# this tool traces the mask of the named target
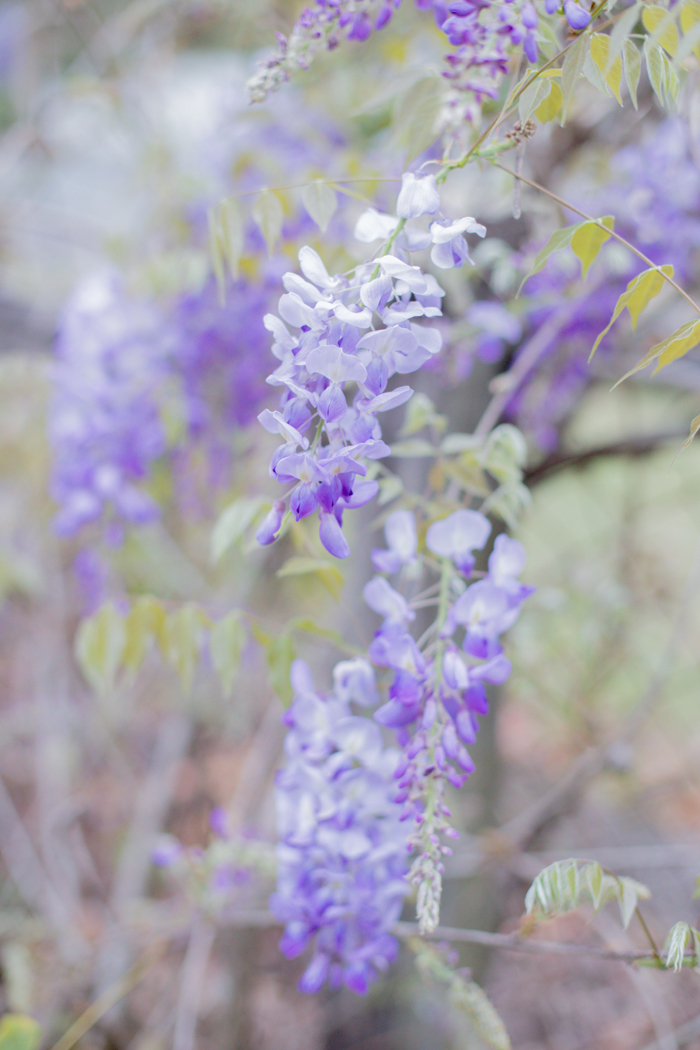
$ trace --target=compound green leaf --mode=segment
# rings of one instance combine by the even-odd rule
[[[607,216],[596,222],[586,222],[578,226],[572,235],[571,242],[571,247],[574,253],[581,262],[582,278],[586,277],[589,268],[596,258],[602,246],[610,237],[608,230],[612,230],[614,223],[613,216]],[[606,229],[601,228],[600,222]]]
[[[435,457],[438,453],[436,447],[429,442],[425,440],[417,438],[412,438],[405,441],[395,443],[391,447],[391,456],[401,458],[430,458]]]
[[[574,233],[582,224],[579,223],[572,226],[555,230],[545,245],[537,254],[530,269],[523,279],[518,290],[518,296],[524,284],[529,278],[543,269],[550,256],[555,252],[561,250],[570,245]]]
[[[302,192],[302,201],[309,215],[325,234],[332,217],[337,209],[337,196],[335,191],[328,183],[321,180],[316,180],[304,188]]]
[[[591,56],[606,84],[612,91],[620,105],[622,105],[621,91],[622,77],[622,59],[618,56],[614,58],[610,64],[609,60],[610,38],[603,34],[593,34],[590,39],[590,50]]]
[[[553,81],[548,78],[541,77],[537,77],[521,95],[518,101],[518,111],[520,120],[523,126],[535,111],[549,96]]]
[[[262,233],[271,256],[275,245],[281,233],[284,216],[284,210],[280,198],[273,192],[269,190],[263,190],[252,208],[252,216]]]
[[[647,36],[643,47],[649,79],[655,94],[661,104],[665,105],[666,79],[666,65],[662,48]]]
[[[161,603],[155,597],[148,595],[142,595],[135,600],[127,617],[125,626],[126,632],[125,644],[122,661],[127,670],[134,673],[139,669],[154,638],[159,638],[166,615],[166,611]]]
[[[639,18],[641,6],[638,2],[622,13],[613,27],[609,37],[609,47],[606,67],[603,75],[609,73],[616,58],[621,55],[624,45],[634,28]]]
[[[340,596],[344,580],[342,573],[333,562],[327,559],[296,556],[290,558],[277,572],[278,577],[286,577],[311,574],[316,574],[337,601]]]
[[[97,692],[104,693],[113,688],[116,676],[122,661],[126,640],[125,621],[112,602],[107,602],[92,616],[81,623],[76,637],[75,652],[82,671],[90,684]]]
[[[394,119],[395,139],[407,149],[407,161],[411,160],[430,146],[436,138],[436,124],[442,101],[442,83],[438,77],[432,76],[420,79],[407,91],[398,95]]]
[[[164,656],[174,667],[180,678],[185,693],[190,694],[205,629],[210,626],[211,621],[200,607],[192,603],[188,603],[166,616],[160,636],[160,640]]]
[[[681,357],[700,342],[700,319],[683,324],[670,336],[653,346],[635,366],[620,379],[616,385],[657,359],[657,364],[653,373],[654,375],[662,368]]]
[[[555,118],[561,109],[563,102],[563,92],[558,82],[551,79],[549,95],[541,102],[534,112],[535,118],[543,124]]]
[[[244,224],[239,203],[235,200],[226,200],[221,203],[215,213],[215,216],[218,220],[221,240],[225,259],[235,280],[239,274],[239,262],[243,252],[245,235]]]
[[[562,65],[561,82],[564,99],[561,114],[561,123],[565,123],[567,113],[580,79],[586,57],[588,53],[589,39],[586,35],[578,38],[574,44],[567,51]]]
[[[289,633],[285,632],[269,640],[266,653],[268,668],[268,675],[271,686],[286,708],[290,705],[293,697],[293,692],[290,680],[290,670],[292,662],[296,659],[296,649]]]
[[[589,359],[593,356],[601,341],[626,307],[630,315],[633,329],[635,328],[638,318],[642,311],[655,296],[659,294],[667,278],[672,278],[674,273],[673,265],[664,265],[660,267],[654,267],[644,271],[627,284],[626,291],[619,297],[610,321],[597,338],[592,349]]]
[[[241,653],[247,639],[247,632],[239,611],[233,611],[215,623],[211,629],[209,636],[209,649],[213,665],[220,679],[223,692],[227,697],[231,694],[240,663]]]
[[[676,53],[679,43],[679,35],[675,20],[675,14],[658,5],[650,6],[645,5],[642,9],[642,23],[649,33],[652,41],[657,42],[673,57]]]
[[[638,109],[637,94],[637,88],[639,81],[641,70],[641,57],[638,49],[634,42],[628,39],[624,41],[623,56],[623,65],[626,83],[634,108]]]
[[[241,539],[248,528],[262,509],[269,507],[269,502],[260,497],[243,497],[234,501],[222,512],[214,526],[211,538],[211,553],[213,562],[218,562],[223,555],[230,547]]]

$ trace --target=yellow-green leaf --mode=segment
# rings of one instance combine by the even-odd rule
[[[337,208],[337,196],[335,191],[328,183],[321,180],[317,180],[304,188],[302,192],[302,201],[309,215],[325,234],[328,225]]]
[[[613,216],[606,216],[599,220],[605,228],[604,230],[599,223],[589,221],[579,225],[572,235],[571,242],[571,247],[574,253],[581,262],[582,278],[586,277],[588,270],[598,254],[603,244],[609,239],[610,235],[607,231],[613,229],[614,221]]]
[[[262,232],[270,256],[281,233],[284,216],[284,210],[279,197],[273,192],[269,190],[263,190],[252,208],[252,217]]]
[[[610,321],[597,338],[592,349],[589,359],[593,356],[601,341],[611,328],[615,321],[626,308],[630,314],[633,329],[635,328],[638,318],[642,311],[655,296],[659,294],[666,278],[672,278],[674,273],[673,265],[664,265],[660,267],[654,267],[644,271],[627,284],[626,291],[619,297]]]
[[[605,76],[609,72],[615,59],[621,54],[625,43],[634,28],[639,17],[641,5],[636,3],[625,11],[618,18],[610,33],[607,64],[604,72]]]
[[[223,306],[225,300],[225,288],[226,284],[225,273],[225,250],[222,233],[216,216],[215,209],[210,209],[207,214],[208,224],[208,239],[210,260],[217,284],[219,300]]]
[[[400,93],[397,97],[394,120],[395,136],[396,140],[407,149],[407,162],[429,147],[435,141],[437,120],[442,102],[443,86],[438,76],[420,78],[408,91]]]
[[[638,109],[637,94],[637,88],[640,76],[641,68],[641,58],[640,53],[634,42],[628,39],[624,41],[623,54],[623,63],[626,83],[634,108]]]
[[[290,670],[292,662],[296,659],[296,650],[292,639],[289,633],[284,632],[276,637],[272,638],[268,645],[266,654],[268,666],[269,681],[274,691],[285,706],[289,706],[293,697],[293,692],[290,680]]]
[[[531,116],[538,108],[549,96],[553,81],[547,78],[537,77],[521,95],[518,101],[518,110],[520,121],[524,125]]]
[[[391,446],[391,455],[400,458],[426,458],[435,457],[438,453],[437,449],[432,444],[425,440],[417,438],[412,438],[405,441],[398,442]]]
[[[555,230],[547,242],[537,254],[530,269],[523,279],[518,290],[518,295],[527,279],[542,270],[551,255],[556,251],[561,250],[570,245],[573,234],[582,224],[576,224],[572,226]]]
[[[126,619],[126,633],[125,646],[122,660],[127,671],[136,672],[139,668],[153,639],[159,637],[166,615],[166,611],[161,603],[154,597],[150,595],[142,595],[136,599]]]
[[[209,649],[214,667],[221,681],[223,691],[228,697],[231,693],[240,662],[241,652],[247,638],[247,633],[239,611],[233,611],[215,623],[211,629],[209,637]]]
[[[666,71],[666,65],[664,61],[664,56],[662,48],[657,44],[651,41],[651,38],[647,37],[644,42],[644,51],[649,79],[655,94],[662,105],[665,105]]]
[[[177,610],[169,614],[164,621],[160,639],[164,655],[178,672],[185,694],[191,691],[205,628],[210,625],[210,621],[202,609],[193,603],[187,603]]]
[[[565,122],[568,109],[580,79],[585,61],[588,52],[589,40],[588,36],[582,36],[567,50],[562,66],[561,82],[564,99],[561,116],[561,123]]]
[[[244,497],[236,500],[223,511],[217,520],[212,531],[211,542],[212,561],[217,562],[231,546],[240,540],[257,515],[264,508],[269,507],[269,502],[259,497]]]
[[[113,687],[117,672],[120,667],[126,640],[125,618],[119,613],[112,602],[107,602],[91,617],[81,623],[76,637],[75,652],[82,671],[90,684],[97,692],[107,692]]]
[[[653,346],[635,366],[620,379],[616,385],[657,359],[657,364],[653,373],[655,375],[660,369],[681,357],[700,342],[700,319],[682,325],[670,336]]]
[[[239,205],[236,200],[224,200],[215,211],[214,216],[218,223],[223,253],[232,275],[236,279],[239,273],[239,263],[244,247],[244,224]]]
[[[684,37],[676,53],[676,61],[680,64],[692,50],[700,61],[700,4],[700,0],[685,0],[681,7],[680,14],[680,24]]]
[[[609,37],[603,34],[592,34],[590,41],[590,51],[592,59],[599,70],[606,84],[610,87],[618,102],[622,105],[621,91],[622,75],[622,61],[619,56],[614,58],[608,70],[608,62],[610,42]]]
[[[645,6],[642,10],[642,21],[644,26],[651,35],[652,40],[659,43],[671,56],[675,55],[679,42],[679,36],[675,21],[675,14],[660,6]]]
[[[559,84],[554,79],[550,83],[550,90],[548,95],[534,111],[535,118],[543,124],[553,119],[560,110],[563,102],[563,93]]]
[[[41,1028],[35,1020],[27,1015],[14,1013],[5,1013],[0,1019],[0,1050],[35,1050],[39,1043],[41,1035]]]
[[[688,447],[695,437],[700,429],[700,415],[698,415],[691,422],[690,434],[681,447],[681,451]],[[696,881],[696,888],[693,896],[696,897],[700,896],[700,877]]]
[[[342,635],[333,629],[325,628],[316,623],[311,617],[295,617],[288,622],[285,629],[286,632],[297,631],[301,631],[312,634],[325,640],[331,642],[340,649],[344,651],[348,651],[352,649],[345,640]]]
[[[284,577],[311,574],[315,574],[336,600],[338,600],[342,591],[344,580],[343,574],[334,563],[327,559],[308,557],[291,557],[277,572],[277,576]]]

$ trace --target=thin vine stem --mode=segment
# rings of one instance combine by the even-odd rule
[[[650,267],[660,273],[663,278],[686,300],[696,313],[700,314],[700,307],[686,291],[671,277],[664,273],[660,266],[655,263],[641,251],[614,230],[607,227],[598,219],[588,214],[536,182],[510,169],[496,160],[490,162],[496,167],[534,189],[542,193],[566,209],[575,213],[587,221],[594,223],[624,246]]]

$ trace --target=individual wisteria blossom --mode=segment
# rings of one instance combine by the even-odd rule
[[[333,988],[344,984],[361,995],[397,956],[397,943],[390,931],[399,916],[408,890],[406,836],[399,803],[394,800],[398,750],[384,746],[380,730],[371,718],[353,714],[352,702],[367,706],[377,702],[373,669],[365,659],[338,663],[334,672],[335,691],[325,696],[317,694],[307,664],[297,659],[290,670],[295,699],[284,717],[289,729],[285,742],[286,767],[276,775],[276,796],[279,843],[277,847],[277,888],[270,901],[271,912],[286,925],[280,946],[287,957],[295,957],[311,946],[313,952],[299,984],[303,991],[316,993],[327,980]]]
[[[517,620],[522,603],[534,590],[517,580],[526,560],[521,543],[504,535],[497,536],[485,576],[470,582],[474,566],[474,551],[484,549],[491,532],[491,523],[478,511],[460,509],[428,526],[425,538],[426,549],[442,561],[438,617],[421,650],[408,628],[416,616],[409,601],[382,576],[376,576],[364,587],[365,602],[384,619],[367,652],[372,661],[389,672],[388,699],[374,712],[377,723],[395,731],[403,753],[395,772],[398,789],[394,799],[403,806],[402,816],[414,857],[409,879],[417,889],[417,909],[421,930],[428,933],[438,922],[443,856],[451,852],[442,839],[455,836],[444,800],[445,785],[461,787],[475,768],[466,747],[475,741],[479,726],[478,716],[489,712],[484,682],[503,684],[512,668],[502,651],[500,636]],[[415,549],[404,540],[418,533],[410,511],[395,511],[387,523],[387,536],[397,533],[406,552]],[[383,572],[398,573],[404,562],[398,557],[383,560]]]
[[[387,241],[387,249],[374,260],[360,265],[348,275],[329,275],[318,253],[307,245],[298,252],[303,277],[291,272],[282,277],[286,292],[279,301],[279,316],[268,314],[263,321],[274,337],[272,351],[280,362],[266,382],[284,388],[277,410],[265,409],[258,418],[266,430],[283,438],[270,463],[270,475],[290,488],[289,509],[297,521],[318,512],[320,538],[325,548],[337,558],[347,557],[351,551],[342,530],[344,511],[367,504],[378,491],[377,481],[363,480],[368,472],[364,461],[380,459],[391,453],[383,439],[378,414],[405,403],[414,393],[408,384],[388,389],[390,377],[414,372],[441,349],[441,333],[419,321],[440,316],[443,291],[435,277],[407,261],[405,253],[434,246],[449,250],[449,258],[441,256],[438,266],[461,266],[468,256],[464,232],[485,236],[485,228],[470,217],[454,221],[442,219],[435,176],[404,175],[395,217],[368,210],[357,220],[356,237],[363,242]],[[256,535],[261,544],[272,542],[284,518],[278,501]],[[427,216],[438,216],[428,230],[407,225],[407,221]]]

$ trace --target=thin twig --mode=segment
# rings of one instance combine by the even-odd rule
[[[700,314],[700,307],[684,289],[671,277],[665,274],[658,265],[625,238],[606,226],[598,219],[591,216],[539,184],[514,171],[494,159],[491,164],[520,181],[544,194],[566,209],[580,216],[587,221],[593,222],[634,254],[651,268],[657,270],[667,283],[671,285],[689,304],[696,313]]]

